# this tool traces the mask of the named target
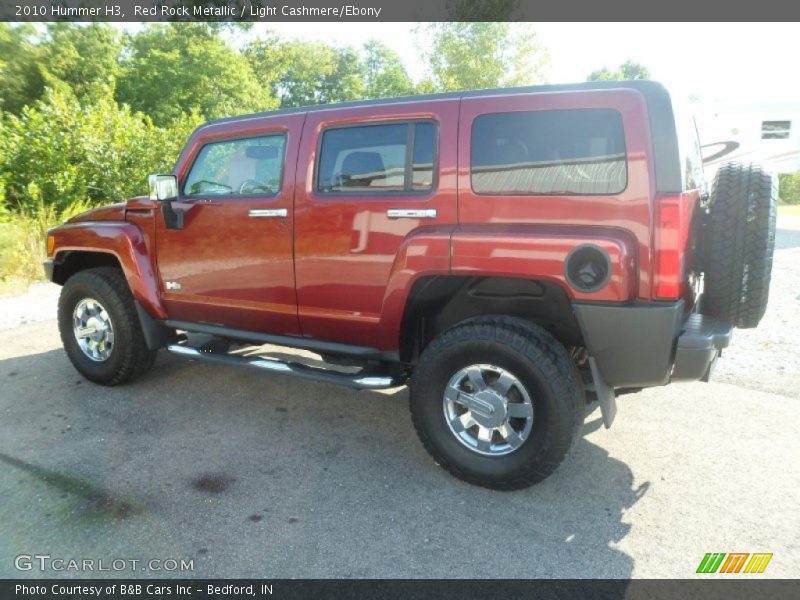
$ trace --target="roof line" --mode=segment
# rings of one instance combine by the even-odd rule
[[[294,107],[252,113],[210,120],[201,125],[198,129],[214,125],[271,116],[297,114],[338,109],[411,103],[418,102],[500,95],[570,91],[596,90],[630,88],[652,93],[658,90],[666,94],[665,88],[658,82],[647,80],[623,80],[621,81],[606,81],[499,88],[494,88],[430,94],[411,95],[388,98],[373,99]]]

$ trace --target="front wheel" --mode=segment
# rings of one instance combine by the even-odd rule
[[[414,373],[410,397],[412,420],[423,444],[439,465],[465,481],[485,487],[501,490],[522,489],[543,480],[559,466],[577,439],[585,414],[583,389],[573,363],[564,347],[543,329],[520,319],[504,317],[484,317],[467,321],[443,333],[426,348]]]
[[[90,381],[104,385],[112,386],[129,381],[141,375],[151,367],[157,353],[148,349],[142,333],[132,294],[121,271],[113,268],[101,267],[78,272],[67,280],[59,298],[58,321],[61,338],[68,357],[77,370]]]

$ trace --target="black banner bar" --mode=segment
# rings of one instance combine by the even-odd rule
[[[749,600],[760,597],[772,600],[797,599],[800,595],[800,580],[726,579],[700,576],[692,580],[397,580],[109,580],[0,580],[0,597],[4,600],[159,600],[163,599],[290,600],[331,600],[341,598],[352,599],[407,600],[429,598],[440,600],[551,600],[601,600],[623,598],[630,600],[678,599],[685,600]]]
[[[713,21],[791,21],[800,19],[800,3],[783,0],[761,0],[757,2],[731,2],[727,0],[671,0],[667,2],[647,2],[639,0],[324,0],[4,0],[0,6],[0,21],[50,22],[55,21],[102,21],[125,22],[160,21],[281,22],[409,22],[480,21]],[[701,47],[703,40],[685,40],[681,35],[680,26],[676,24],[673,36],[664,37],[663,44],[696,43]]]

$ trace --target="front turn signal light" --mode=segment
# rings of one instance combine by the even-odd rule
[[[53,254],[55,247],[55,239],[54,235],[48,235],[47,238],[47,253],[49,257]]]

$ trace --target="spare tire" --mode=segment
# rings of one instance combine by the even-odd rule
[[[716,174],[709,203],[709,212],[704,233],[702,266],[704,271],[704,293],[702,301],[702,312],[720,318],[739,328],[755,328],[764,315],[767,305],[774,249],[777,203],[777,180],[758,166],[730,163],[722,166]]]

